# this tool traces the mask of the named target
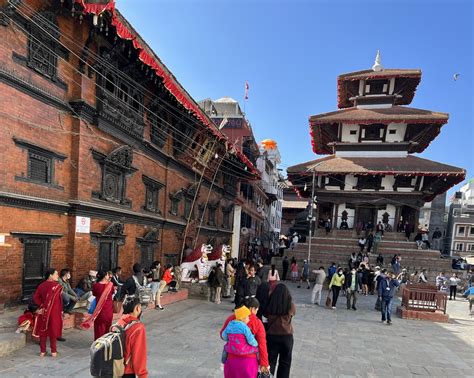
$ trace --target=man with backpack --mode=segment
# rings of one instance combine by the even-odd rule
[[[111,332],[108,333],[95,340],[91,347],[91,353],[90,372],[92,376],[101,377],[111,376],[148,378],[147,364],[146,335],[144,324],[140,322],[142,311],[140,300],[138,296],[127,296],[123,303],[123,314],[116,324],[111,327]]]

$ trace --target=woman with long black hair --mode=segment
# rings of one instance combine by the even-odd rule
[[[289,378],[290,372],[292,358],[293,340],[293,335],[292,318],[296,312],[296,308],[288,288],[282,283],[278,283],[271,294],[265,312],[265,316],[268,320],[267,331],[267,346],[271,373],[278,378]],[[275,371],[277,362],[278,360],[278,368],[277,372]]]
[[[240,262],[237,267],[235,278],[235,308],[237,308],[244,304],[245,296],[249,296],[249,287],[247,279],[247,271],[244,263]]]

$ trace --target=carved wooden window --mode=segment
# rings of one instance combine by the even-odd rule
[[[48,150],[44,148],[23,140],[15,138],[13,138],[15,144],[19,147],[27,150],[27,172],[26,177],[23,172],[21,176],[16,176],[17,180],[30,182],[60,187],[54,184],[54,170],[55,160],[63,161],[66,157],[66,156],[53,151]]]
[[[152,113],[148,113],[148,119],[150,122],[150,138],[152,143],[161,148],[165,145],[168,137],[168,133],[169,129],[166,119],[166,115],[155,111]]]
[[[30,151],[28,158],[28,178],[33,181],[36,181],[40,183],[51,183],[52,173],[52,159]]]
[[[206,165],[207,165],[210,159],[212,158],[214,150],[214,142],[212,141],[206,141],[201,147],[198,154],[197,159],[201,164]]]
[[[403,188],[410,188],[415,187],[412,185],[412,181],[413,177],[409,176],[395,176],[395,182],[393,187],[395,191],[396,189],[400,187]]]
[[[381,184],[382,180],[382,176],[380,175],[365,175],[363,176],[358,176],[357,190],[358,189],[372,189],[377,190],[382,189]]]
[[[192,198],[186,197],[184,201],[184,215],[185,219],[189,219],[190,215],[191,215],[192,203]],[[192,219],[192,216],[191,217]]]
[[[213,226],[217,225],[216,224],[216,212],[217,206],[215,205],[209,205],[208,208],[208,225]]]
[[[373,125],[362,126],[362,130],[360,136],[360,140],[363,141],[382,141],[384,138],[386,129],[386,125],[380,124],[371,124]]]
[[[179,211],[179,204],[182,199],[183,195],[182,194],[182,189],[174,194],[170,194],[169,197],[171,202],[170,213],[171,214],[177,216]]]
[[[198,207],[198,218],[201,222],[202,218],[203,220],[205,208],[204,204],[200,204]]]
[[[141,264],[143,268],[148,269],[150,268],[154,260],[155,244],[153,243],[140,243],[141,260]]]
[[[160,183],[159,182],[148,177],[143,175],[142,178],[143,182],[145,185],[145,200],[144,209],[149,211],[156,212],[160,213],[159,206],[159,193],[160,189],[164,187],[164,184]]]
[[[383,80],[370,80],[366,82],[365,90],[366,94],[374,95],[377,94],[384,94],[388,92],[389,83],[387,79]]]
[[[51,12],[41,12],[33,17],[33,21],[29,25],[30,31],[28,39],[28,48],[27,65],[39,73],[55,81],[57,77],[57,56],[56,51],[58,43],[56,41],[60,34],[58,25],[55,14]]]
[[[127,175],[128,175],[136,171],[136,169],[132,167],[133,156],[131,147],[126,146],[122,146],[113,151],[107,156],[97,151],[93,150],[92,151],[94,159],[100,163],[102,169],[101,192],[93,192],[93,196],[103,200],[120,204],[130,206],[130,202],[126,197],[126,193]]]
[[[224,207],[222,207],[222,212],[223,216],[222,221],[222,227],[227,229],[230,228],[230,215],[232,211],[233,206],[231,204],[230,206]]]

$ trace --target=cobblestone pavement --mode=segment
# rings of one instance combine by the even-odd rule
[[[345,297],[341,297],[337,311],[309,304],[310,291],[305,288],[298,289],[289,283],[297,306],[297,314],[294,319],[295,335],[292,370],[292,377],[332,377],[357,376],[380,377],[394,376],[405,377],[418,375],[431,376],[474,376],[473,348],[474,344],[474,319],[468,315],[468,305],[465,300],[449,301],[448,310],[451,316],[451,323],[445,324],[401,319],[394,315],[392,326],[381,324],[379,313],[373,310],[375,296],[359,297],[357,312],[345,309]],[[232,305],[228,302],[217,305],[197,300],[189,300],[168,306],[164,312],[148,311],[143,316],[147,327],[149,372],[151,377],[221,377],[220,358],[223,343],[217,335],[223,321],[231,312]],[[67,377],[88,377],[89,349],[93,333],[75,330],[65,332],[66,342],[59,345],[59,358],[38,358],[39,346],[29,343],[26,348],[7,358],[0,359],[0,377],[35,377],[44,376]]]

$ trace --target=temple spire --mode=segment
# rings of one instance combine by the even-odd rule
[[[378,72],[383,70],[383,66],[381,65],[381,61],[380,50],[377,50],[377,52],[374,65],[372,66],[372,70]]]

